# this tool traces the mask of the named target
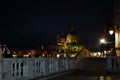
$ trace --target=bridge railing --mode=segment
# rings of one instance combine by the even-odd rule
[[[55,73],[59,73],[61,72],[70,70],[75,69],[75,59],[71,58],[0,58],[0,80],[24,80],[31,79],[37,77],[42,77],[50,75]],[[82,67],[83,70],[84,68],[90,70],[102,69],[102,68],[106,69],[108,71],[120,71],[120,57],[107,57],[106,59],[94,58],[85,58],[80,60],[80,62],[83,66],[80,65],[79,67]],[[104,62],[104,66],[103,65]],[[105,68],[103,67],[105,66]]]
[[[117,57],[113,56],[111,57],[107,57],[107,67],[108,71],[119,71],[120,73],[120,57]]]
[[[93,57],[89,57],[83,58],[80,59],[78,64],[77,65],[77,69],[89,71],[101,71],[106,72],[104,71],[109,71],[114,72],[112,71],[119,72],[120,72],[120,57],[112,56],[104,58]]]
[[[0,61],[0,80],[24,80],[31,79],[36,77],[40,77],[47,76],[51,74],[57,73],[70,70],[73,69],[74,69],[74,59],[66,58],[1,58]]]
[[[86,71],[102,71],[106,69],[107,67],[106,68],[107,64],[107,59],[105,58],[89,57],[85,57],[85,58],[80,59],[79,63],[77,67],[78,69]]]

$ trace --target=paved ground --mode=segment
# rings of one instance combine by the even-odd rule
[[[47,80],[120,80],[120,74],[104,74],[97,72],[98,73],[94,72],[85,72],[79,71],[75,71],[75,72],[61,76],[55,78],[49,79]]]

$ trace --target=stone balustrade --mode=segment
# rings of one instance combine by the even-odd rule
[[[0,80],[26,80],[31,79],[37,77],[42,77],[50,75],[55,73],[59,73],[65,71],[71,70],[74,69],[74,59],[66,58],[1,58],[0,61]]]
[[[120,72],[120,57],[110,56],[109,57],[103,58],[94,57],[92,58],[93,57],[88,57],[80,59],[79,62],[80,63],[77,63],[76,69],[84,70],[87,71],[87,70],[90,71],[96,71],[111,72]],[[76,61],[75,62],[76,64]]]
[[[72,70],[76,68],[75,63],[75,58],[0,58],[0,80],[25,80],[32,79],[38,77],[42,77],[49,76],[49,75],[66,71]],[[79,64],[80,63],[87,63],[88,70],[89,69],[94,69],[94,67],[99,69],[103,68],[104,69],[106,69],[106,71],[119,71],[120,73],[120,57],[107,57],[106,59],[98,58],[99,59],[95,58],[87,58],[83,60],[80,60]],[[102,65],[103,65],[104,62],[107,65],[104,67]],[[99,63],[99,66],[96,66],[98,65]],[[102,66],[103,67],[99,67],[101,66]],[[81,67],[80,65],[79,67]],[[83,61],[85,62],[82,62]]]
[[[120,57],[117,57],[113,56],[111,57],[107,57],[107,67],[108,71],[119,71],[120,73]]]

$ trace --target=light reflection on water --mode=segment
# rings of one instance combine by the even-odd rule
[[[120,76],[99,76],[98,80],[120,80]]]

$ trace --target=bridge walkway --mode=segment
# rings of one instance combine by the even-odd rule
[[[106,73],[102,74],[98,72],[93,72],[95,71],[92,72],[80,71],[76,70],[78,71],[75,71],[71,73],[64,75],[56,77],[49,79],[46,80],[120,80],[120,74],[119,73],[109,74]]]

